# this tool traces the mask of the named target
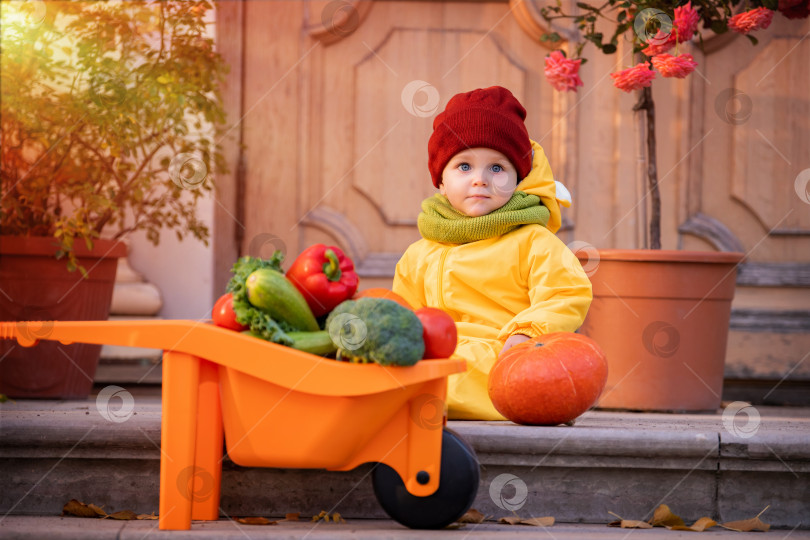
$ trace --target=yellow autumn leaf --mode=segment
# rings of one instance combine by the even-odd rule
[[[697,532],[702,532],[711,527],[717,525],[717,522],[708,517],[703,517],[695,521],[694,525],[688,526],[675,526],[667,527],[671,530],[681,530]]]
[[[608,526],[611,527],[617,527],[633,529],[649,529],[653,526],[644,521],[638,520],[631,520],[621,519],[609,523]]]
[[[266,518],[258,516],[260,517],[249,517],[237,518],[236,521],[243,524],[250,525],[275,525],[278,523],[275,521],[271,521]]]
[[[469,523],[478,524],[483,522],[485,518],[484,514],[479,511],[475,509],[470,509],[456,521],[459,523]]]
[[[666,504],[661,504],[655,511],[653,517],[649,523],[654,526],[675,527],[682,527],[686,525],[682,518],[674,514]]]
[[[532,526],[549,527],[553,525],[555,521],[554,517],[549,516],[543,517],[522,518],[518,516],[509,516],[507,517],[500,518],[498,522],[513,525],[519,525],[519,524]]]
[[[760,531],[767,532],[771,525],[763,522],[759,518],[771,505],[767,505],[756,517],[750,519],[734,521],[720,524],[721,527],[738,532],[743,532]]]
[[[156,520],[159,518],[158,517],[154,512],[150,514],[138,514],[137,517],[138,520]]]
[[[327,512],[322,510],[318,515],[313,515],[311,521],[316,522],[322,520],[327,523],[331,520],[335,523],[345,523],[345,520],[339,513],[335,512],[330,516]]]
[[[527,519],[522,520],[520,523],[526,525],[545,527],[549,527],[555,524],[555,518],[550,516],[544,517],[534,517]]]
[[[72,499],[63,506],[63,515],[66,514],[81,517],[95,518],[100,516],[104,516],[107,514],[101,509],[94,505],[88,505],[75,499]]]
[[[111,514],[106,515],[105,518],[120,520],[137,520],[137,514],[130,510],[120,510],[122,511],[115,512]]]
[[[647,522],[639,520],[628,520],[623,518],[617,514],[613,512],[609,511],[608,513],[619,519],[619,520],[608,523],[608,527],[617,527],[633,529],[646,529],[653,528],[651,524]]]

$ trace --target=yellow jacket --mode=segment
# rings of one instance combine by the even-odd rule
[[[467,372],[449,377],[447,401],[450,419],[503,420],[489,399],[487,389],[488,375],[508,337],[517,333],[533,337],[557,331],[574,331],[581,325],[591,301],[591,285],[577,258],[554,234],[560,223],[559,203],[568,204],[556,199],[554,181],[546,158],[540,146],[533,142],[534,155],[532,172],[519,184],[518,189],[538,195],[552,213],[547,227],[535,224],[521,226],[504,235],[466,244],[447,244],[421,239],[410,246],[397,264],[392,290],[403,297],[416,308],[426,306],[442,308],[457,322],[459,340],[455,355],[467,361]]]

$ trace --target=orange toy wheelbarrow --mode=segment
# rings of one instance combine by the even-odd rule
[[[346,471],[368,462],[378,463],[372,474],[375,495],[388,516],[411,528],[442,528],[459,518],[472,505],[478,488],[479,466],[473,449],[445,426],[446,376],[465,371],[465,362],[451,359],[424,360],[411,367],[384,367],[374,364],[360,365],[334,361],[200,322],[179,320],[159,321],[132,321],[50,322],[0,322],[0,338],[15,339],[23,346],[34,346],[39,339],[164,349],[163,363],[159,528],[164,529],[189,529],[191,520],[217,520],[219,513],[223,435],[229,458],[238,465],[255,467],[310,468]]]

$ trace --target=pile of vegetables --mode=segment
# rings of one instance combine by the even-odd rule
[[[278,250],[268,259],[242,257],[233,265],[231,278],[224,294],[216,303],[212,312],[213,324],[310,353],[356,363],[375,363],[386,366],[410,366],[424,358],[447,358],[455,351],[457,336],[454,320],[439,308],[421,308],[414,311],[404,300],[386,289],[370,289],[357,293],[359,281],[351,260],[337,247],[314,244],[300,254],[286,273],[282,270],[283,254]]]

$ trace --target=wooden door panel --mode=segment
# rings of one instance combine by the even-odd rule
[[[312,143],[306,152],[307,168],[310,172],[301,200],[300,245],[308,244],[328,233],[351,253],[361,270],[361,277],[378,278],[389,286],[395,263],[410,243],[420,238],[415,224],[421,201],[435,192],[427,167],[427,146],[434,118],[454,93],[497,84],[509,87],[531,112],[527,123],[533,136],[542,132],[549,148],[562,129],[555,117],[550,87],[540,90],[542,57],[538,56],[538,47],[512,17],[507,3],[376,2],[352,34],[313,51],[306,85],[311,88],[306,139]]]
[[[810,45],[804,37],[810,29],[808,21],[801,25],[778,16],[757,47],[752,47],[741,37],[724,47],[705,56],[705,84],[699,85],[698,91],[702,96],[702,107],[692,121],[703,127],[691,137],[693,143],[704,140],[699,172],[690,180],[697,185],[698,203],[690,214],[701,212],[729,230],[748,254],[749,262],[783,263],[808,261],[810,250],[810,207],[795,190],[796,177],[810,165],[810,100],[806,90],[810,84],[810,66],[807,61]]]
[[[750,107],[750,118],[743,124],[744,128],[734,130],[734,157],[732,173],[732,197],[745,206],[770,234],[810,234],[810,207],[798,196],[793,188],[794,180],[800,171],[810,166],[810,101],[807,90],[810,86],[810,42],[802,38],[776,37],[760,48],[750,66],[744,67],[734,75],[734,88],[745,89],[750,99],[741,100],[741,113],[747,112],[744,107]]]

